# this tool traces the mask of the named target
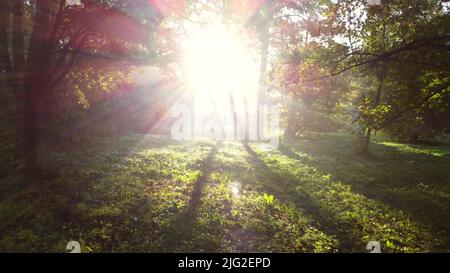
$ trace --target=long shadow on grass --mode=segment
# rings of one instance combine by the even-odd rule
[[[304,214],[313,220],[312,222],[319,225],[315,227],[329,235],[335,235],[340,244],[337,249],[342,252],[358,252],[362,251],[361,246],[365,243],[360,241],[360,239],[354,236],[351,232],[347,232],[339,228],[335,220],[322,213],[320,207],[309,197],[301,194],[295,191],[295,187],[298,183],[297,179],[288,176],[282,176],[274,172],[258,155],[247,143],[244,143],[244,147],[250,156],[252,161],[256,168],[260,170],[259,177],[260,175],[260,181],[264,183],[263,189],[268,192],[275,195],[281,202],[290,202],[297,206]]]
[[[162,243],[162,252],[180,252],[191,251],[189,244],[192,239],[197,219],[197,212],[201,202],[201,198],[204,186],[208,179],[212,171],[211,167],[213,159],[217,153],[218,145],[213,145],[208,156],[202,164],[200,168],[201,172],[201,176],[196,180],[191,193],[188,205],[177,216],[169,227],[162,232],[164,237]]]
[[[450,231],[450,210],[444,199],[428,196],[416,188],[414,173],[422,174],[419,170],[421,166],[411,166],[402,171],[408,160],[414,160],[420,164],[420,162],[434,162],[439,165],[439,160],[429,155],[422,154],[411,157],[399,154],[396,148],[384,146],[376,143],[372,143],[372,149],[384,155],[379,155],[373,160],[368,160],[360,157],[355,153],[354,157],[342,155],[338,157],[331,149],[337,149],[346,150],[341,147],[324,148],[325,142],[320,148],[314,147],[314,142],[310,140],[311,144],[300,148],[287,143],[282,143],[279,148],[280,152],[289,157],[300,161],[304,164],[316,168],[320,173],[329,174],[343,183],[351,185],[353,192],[362,194],[371,199],[380,201],[391,207],[405,211],[416,221],[445,233],[441,236],[449,237]],[[385,173],[389,164],[393,173]],[[302,156],[301,154],[306,152],[308,156]],[[443,178],[442,174],[437,174],[438,177]],[[412,173],[406,173],[407,169]],[[355,178],[356,174],[361,176]]]

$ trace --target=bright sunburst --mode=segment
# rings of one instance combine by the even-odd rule
[[[246,47],[242,38],[237,33],[220,26],[215,26],[202,29],[192,34],[187,40],[184,47],[184,56],[185,72],[190,88],[194,92],[196,99],[201,101],[205,106],[212,99],[222,104],[227,101],[227,97],[231,94],[239,100],[244,96],[248,96],[254,93],[257,83],[257,64],[252,58],[251,52],[250,48]]]

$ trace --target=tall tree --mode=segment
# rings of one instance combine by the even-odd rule
[[[144,28],[139,25],[155,22],[156,17],[150,4],[146,1],[123,1],[119,3],[107,1],[84,0],[70,4],[64,0],[40,0],[38,1],[14,1],[11,7],[12,25],[12,50],[8,51],[8,38],[2,48],[1,57],[7,61],[3,66],[9,70],[9,82],[15,94],[18,113],[19,134],[17,142],[17,158],[21,168],[31,175],[36,168],[37,146],[39,140],[38,125],[39,127],[40,104],[48,102],[52,93],[76,63],[87,58],[95,59],[118,60],[133,62],[151,62],[151,52],[139,53],[138,49],[147,47],[145,39],[150,37],[139,31]],[[128,27],[127,31],[128,36],[123,38],[117,33],[113,36],[111,24],[123,23],[122,28]],[[25,30],[24,22],[31,18],[32,22],[27,25],[27,29],[32,29],[30,38]],[[2,23],[8,22],[8,14],[2,14]],[[117,18],[132,18],[127,21],[118,22]],[[0,31],[5,33],[5,23]],[[127,15],[125,11],[132,11],[132,15]],[[143,46],[135,46],[138,42]]]

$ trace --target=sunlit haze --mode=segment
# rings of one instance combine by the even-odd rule
[[[192,32],[183,45],[184,63],[184,72],[188,82],[189,89],[195,94],[196,100],[201,102],[203,110],[209,105],[212,99],[217,103],[222,104],[226,102],[228,96],[232,94],[236,100],[242,100],[244,96],[248,97],[255,93],[257,85],[258,74],[257,63],[252,57],[252,49],[245,46],[243,39],[236,31],[230,30],[222,26],[217,26],[213,27],[206,27]]]

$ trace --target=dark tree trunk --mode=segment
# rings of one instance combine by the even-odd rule
[[[384,82],[386,77],[386,73],[385,68],[382,68],[382,72],[381,73],[378,77],[379,84],[376,93],[373,106],[374,107],[378,106],[381,100],[383,89]],[[371,140],[372,130],[374,130],[370,127],[366,129],[366,133],[364,138],[362,142],[361,151],[361,153],[365,154],[369,154],[369,148]]]
[[[37,128],[39,109],[39,102],[38,98],[35,93],[38,90],[32,90],[35,92],[27,92],[25,98],[25,103],[23,111],[23,128],[24,136],[22,148],[22,152],[24,155],[24,159],[25,169],[28,174],[32,174],[35,172],[37,153],[37,149],[38,135]]]
[[[25,90],[26,78],[25,55],[25,43],[23,19],[24,15],[24,5],[23,1],[14,1],[12,6],[13,16],[13,23],[12,27],[13,35],[12,59],[13,59],[12,71],[13,75],[9,81],[16,100],[16,120],[18,132],[23,132],[17,136],[16,151],[16,158],[18,161],[19,167],[23,167],[27,164],[24,161],[26,153],[24,148],[25,134],[23,130],[25,120],[24,113],[26,110],[26,95]]]
[[[53,27],[54,6],[55,2],[48,0],[41,0],[36,2],[34,21],[34,25],[29,46],[30,50],[26,65],[16,66],[19,70],[14,71],[17,96],[18,114],[20,123],[16,157],[21,164],[25,172],[30,175],[34,174],[36,167],[38,136],[39,104],[40,97],[45,95],[44,89],[43,74],[49,63],[50,49],[50,34]],[[18,32],[15,43],[22,48],[24,40],[23,33]],[[16,52],[24,58],[24,52]]]
[[[1,76],[0,80],[5,80],[7,75],[11,72],[11,66],[9,57],[8,48],[8,38],[7,34],[8,24],[8,17],[10,13],[9,4],[5,1],[0,1],[0,42],[1,40],[0,49],[0,72]]]
[[[415,133],[411,133],[409,137],[409,141],[408,139],[409,143],[410,143],[414,144],[419,142],[419,134]]]

